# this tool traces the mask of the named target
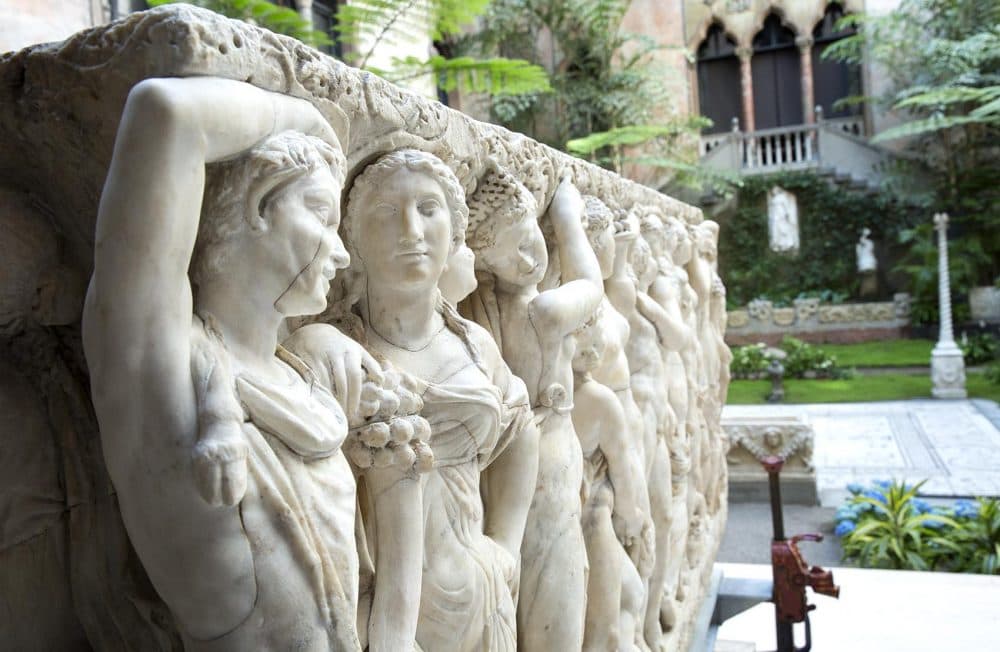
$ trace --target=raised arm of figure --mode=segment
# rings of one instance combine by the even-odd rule
[[[604,288],[609,300],[616,310],[627,318],[636,312],[636,291],[635,284],[629,273],[628,261],[631,250],[637,236],[637,231],[626,230],[615,235],[615,245],[616,249],[614,269],[612,275],[604,281]]]
[[[603,421],[600,431],[600,446],[608,465],[608,476],[614,489],[614,515],[623,528],[620,534],[624,539],[623,544],[630,547],[639,535],[649,513],[648,499],[646,493],[644,472],[633,443],[628,436],[629,430],[620,401],[611,389],[594,382],[590,398],[603,404]]]
[[[690,333],[685,324],[675,318],[659,304],[645,293],[637,293],[637,307],[640,313],[653,324],[656,329],[661,346],[670,351],[682,351],[687,345],[690,337]]]
[[[190,392],[190,351],[189,332],[192,315],[192,294],[187,274],[198,228],[206,164],[244,151],[271,134],[292,128],[332,139],[330,128],[316,109],[303,100],[268,92],[240,82],[213,78],[146,79],[131,90],[125,107],[99,209],[96,231],[94,272],[88,296],[85,329],[88,362],[100,400],[114,400],[110,394],[135,395],[134,380],[154,390]],[[100,382],[105,378],[114,378],[116,382]]]
[[[205,164],[246,150],[274,132],[294,129],[334,139],[319,112],[305,101],[270,93],[239,82],[210,78],[147,79],[132,88],[125,106],[97,218],[94,269],[83,316],[83,340],[104,454],[130,538],[158,592],[170,606],[186,635],[201,639],[215,638],[242,623],[257,598],[253,561],[235,502],[238,482],[226,492],[222,475],[241,459],[220,459],[215,485],[221,486],[222,504],[209,504],[197,490],[191,455],[199,434],[199,409],[192,373],[193,297],[188,272],[197,235],[205,182]]]
[[[603,294],[603,281],[599,264],[586,236],[581,220],[584,209],[584,202],[579,192],[568,178],[564,178],[557,189],[548,210],[555,235],[561,267],[562,284],[558,287],[544,292],[533,300],[530,308],[532,320],[540,332],[569,334],[590,318],[599,305]]]

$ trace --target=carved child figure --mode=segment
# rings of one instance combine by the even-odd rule
[[[656,327],[647,315],[658,321],[666,318],[662,309],[644,293],[656,273],[656,263],[652,258],[648,245],[640,236],[638,218],[630,214],[621,225],[621,230],[616,236],[615,271],[605,284],[609,298],[617,310],[628,319],[631,332],[626,348],[633,394],[644,417],[643,452],[650,507],[655,528],[654,565],[648,582],[646,612],[643,619],[644,640],[652,649],[659,645],[661,639],[660,610],[665,579],[671,519],[671,495],[670,464],[666,438],[676,422],[665,392],[665,369]]]
[[[539,293],[538,286],[546,271],[548,252],[537,221],[537,205],[528,190],[508,173],[495,167],[489,170],[471,199],[469,239],[481,274],[479,291],[470,297],[468,308],[478,322],[489,328],[514,373],[525,380],[540,430],[538,479],[521,550],[522,569],[518,610],[518,650],[577,650],[583,645],[586,553],[580,520],[583,467],[582,452],[571,421],[573,332],[590,317],[602,300],[600,269],[582,228],[583,198],[567,178],[560,182],[548,211],[560,254],[562,286]]]

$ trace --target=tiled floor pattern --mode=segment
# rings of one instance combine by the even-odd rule
[[[805,415],[815,430],[814,464],[817,470],[817,482],[822,504],[836,506],[843,499],[848,482],[868,483],[876,479],[900,479],[913,483],[926,480],[921,490],[923,495],[947,497],[987,495],[1000,496],[1000,431],[996,427],[998,411],[996,404],[984,401],[950,401],[915,400],[875,403],[753,406],[740,405],[726,406],[724,416]]]

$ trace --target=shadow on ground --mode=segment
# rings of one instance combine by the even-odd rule
[[[770,544],[773,533],[769,503],[746,503],[730,502],[725,536],[718,552],[717,561],[735,563],[770,564]],[[784,522],[786,536],[818,532],[825,538],[821,543],[801,542],[799,548],[808,564],[826,567],[842,566],[840,545],[833,533],[835,508],[810,507],[799,505],[784,505]]]

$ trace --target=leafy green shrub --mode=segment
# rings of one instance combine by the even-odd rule
[[[994,384],[1000,385],[1000,362],[996,362],[987,367],[984,374],[985,378]]]
[[[1000,500],[980,497],[977,501],[959,500],[950,508],[934,506],[915,496],[923,482],[912,486],[896,481],[875,481],[869,489],[855,483],[847,486],[852,496],[837,510],[835,534],[841,538],[844,559],[863,567],[996,574],[1000,574]]]
[[[955,508],[955,515],[958,526],[948,538],[955,544],[957,555],[948,559],[949,571],[989,574],[1000,574],[1000,503],[997,499],[979,498],[976,504],[969,501],[959,501]]]
[[[854,249],[862,228],[872,228],[872,239],[878,244],[880,262],[886,271],[892,268],[891,262],[903,254],[908,246],[899,244],[900,232],[928,219],[926,211],[916,210],[887,191],[869,195],[834,188],[828,180],[814,173],[801,171],[746,177],[739,191],[737,208],[732,214],[719,216],[721,223],[719,250],[720,275],[726,282],[728,297],[734,305],[745,305],[754,298],[765,294],[773,301],[789,305],[798,295],[856,297],[859,284]],[[796,195],[798,204],[800,241],[800,253],[795,257],[770,250],[767,211],[767,192],[775,184]],[[895,290],[889,277],[885,295]]]
[[[970,337],[963,333],[958,344],[961,348],[967,365],[975,365],[990,362],[1000,358],[1000,341],[991,333],[979,333]]]
[[[956,522],[939,508],[934,508],[915,496],[923,482],[910,487],[901,482],[876,481],[871,488],[865,489],[857,485],[848,486],[853,495],[837,512],[838,524],[834,532],[841,538],[844,559],[864,567],[915,570],[931,570],[938,564],[939,560],[953,545],[941,535],[944,527],[957,527]]]
[[[820,378],[843,378],[849,373],[837,365],[836,356],[827,353],[820,348],[793,337],[785,336],[780,347],[786,352],[787,356],[783,363],[786,377],[805,378],[813,377]]]
[[[730,368],[732,377],[739,379],[755,378],[767,371],[768,361],[764,354],[766,346],[762,343],[732,348],[732,359]]]
[[[783,364],[785,377],[804,378],[849,378],[852,372],[837,365],[836,357],[815,346],[787,335],[782,341],[781,348],[786,354]],[[730,368],[732,377],[739,379],[758,378],[766,373],[769,363],[765,353],[767,348],[764,343],[732,348],[733,357]]]

